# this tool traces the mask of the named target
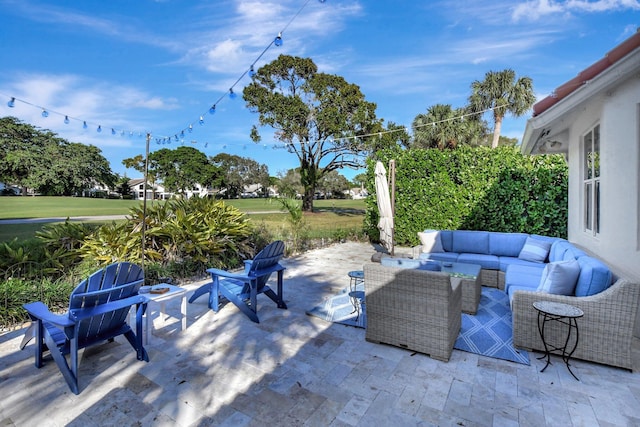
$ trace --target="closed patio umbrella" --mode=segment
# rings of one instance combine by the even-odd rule
[[[386,171],[384,165],[378,160],[375,169],[375,183],[377,203],[379,211],[379,219],[378,226],[380,233],[380,239],[385,248],[393,255],[394,249],[394,217]]]

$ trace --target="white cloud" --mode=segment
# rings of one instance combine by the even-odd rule
[[[523,20],[537,21],[541,18],[551,15],[557,15],[566,16],[576,12],[597,13],[625,10],[640,10],[640,2],[637,0],[598,0],[594,1],[584,0],[571,0],[565,1],[543,0],[534,0],[519,4],[513,10],[512,19],[517,22]]]

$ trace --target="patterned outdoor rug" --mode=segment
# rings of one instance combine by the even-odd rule
[[[328,298],[321,304],[314,307],[306,312],[306,314],[318,317],[327,321],[362,328],[366,328],[366,316],[364,300],[364,284],[357,284],[355,296],[349,296],[349,288],[342,289],[336,296]],[[354,302],[359,303],[361,308],[360,315],[354,309]],[[352,299],[357,297],[357,301]]]
[[[515,362],[528,365],[530,364],[528,352],[524,350],[518,350],[513,345],[512,316],[509,304],[509,298],[503,291],[493,288],[483,287],[477,313],[473,315],[463,313],[461,331],[459,336],[454,345],[454,349],[480,354],[486,356]]]
[[[462,314],[462,324],[460,334],[454,345],[456,349],[486,356],[515,362],[528,365],[530,364],[528,352],[513,348],[512,317],[508,297],[503,291],[493,288],[483,287],[477,315]],[[347,287],[332,297],[328,298],[321,304],[314,307],[306,312],[309,315],[315,316],[327,321],[362,328],[366,328],[366,308],[364,303],[361,304],[361,312],[359,316],[354,311],[354,306]],[[364,302],[364,288],[361,283],[357,288],[356,298]]]

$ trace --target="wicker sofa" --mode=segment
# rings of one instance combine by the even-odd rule
[[[581,308],[585,315],[579,321],[579,344],[572,357],[633,370],[632,346],[640,295],[640,282],[617,274],[599,260],[589,255],[566,240],[541,236],[529,236],[536,239],[545,240],[551,243],[547,257],[541,262],[533,263],[518,258],[518,252],[527,240],[527,235],[519,233],[501,233],[466,231],[445,231],[443,235],[441,252],[430,253],[425,251],[423,246],[413,247],[413,257],[481,264],[483,286],[494,286],[506,291],[510,298],[513,317],[514,346],[525,349],[543,351],[544,347],[538,331],[537,312],[532,305],[534,301],[552,301],[565,303]],[[537,291],[547,263],[576,259],[580,269],[575,292],[571,295],[560,295]],[[566,329],[561,329],[562,325],[549,323],[545,335],[553,345],[566,338]]]
[[[426,270],[408,269],[384,266],[376,263],[364,264],[365,288],[365,300],[367,315],[366,341],[388,344],[427,354],[436,359],[448,361],[461,326],[461,313],[462,303],[460,279],[452,278],[446,273]]]

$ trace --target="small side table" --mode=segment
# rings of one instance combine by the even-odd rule
[[[350,281],[349,297],[354,308],[353,313],[357,312],[356,321],[357,321],[360,315],[361,307],[361,300],[364,296],[364,292],[356,290],[358,285],[364,282],[364,271],[360,270],[355,271],[350,271],[348,274]]]
[[[546,301],[535,301],[532,306],[538,311],[538,328],[545,350],[545,354],[537,359],[542,359],[546,358],[546,364],[540,372],[544,372],[550,363],[550,353],[560,350],[562,358],[572,376],[579,381],[576,375],[572,372],[569,362],[571,356],[575,351],[577,347],[579,339],[579,332],[577,319],[584,316],[584,312],[580,308],[570,305],[561,303]],[[567,325],[567,335],[563,345],[555,346],[548,343],[545,337],[545,327],[548,321],[554,321],[562,324]],[[568,348],[572,333],[575,329],[575,343],[569,352]]]
[[[161,319],[164,322],[166,315],[166,302],[173,298],[182,297],[180,314],[181,330],[185,331],[187,324],[186,300],[187,293],[187,289],[177,286],[163,283],[151,287],[151,290],[159,288],[168,288],[169,290],[164,293],[141,293],[146,299],[147,304],[149,304],[143,321],[144,325],[143,339],[145,343],[150,343],[149,339],[151,336],[150,331],[153,327],[153,313],[157,311],[153,309],[150,303],[155,303],[159,304],[159,311]]]

